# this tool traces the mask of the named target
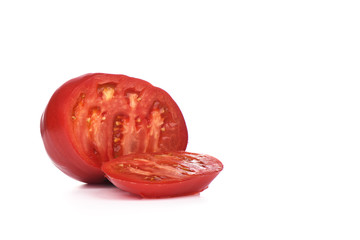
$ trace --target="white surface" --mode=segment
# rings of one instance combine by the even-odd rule
[[[0,128],[1,150],[1,196],[0,214],[1,224],[0,239],[210,239],[360,239],[360,150],[360,77],[360,7],[358,1],[172,1],[61,1],[35,1],[1,1],[0,8],[1,123]],[[144,79],[168,91],[180,106],[187,122],[189,133],[188,150],[217,156],[224,164],[224,170],[206,191],[197,196],[158,200],[141,200],[110,187],[91,187],[70,179],[53,166],[43,147],[39,129],[40,117],[54,90],[67,80],[88,72],[120,73]]]

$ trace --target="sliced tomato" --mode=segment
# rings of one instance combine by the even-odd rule
[[[217,159],[211,156],[207,155],[185,152],[166,152],[155,154],[136,154],[123,156],[103,164],[102,169],[108,178],[114,185],[123,190],[148,198],[153,198],[170,197],[194,194],[202,191],[207,188],[210,183],[219,173],[223,168],[222,163]]]
[[[95,74],[87,74],[71,80],[62,85],[53,95],[48,104],[41,120],[41,132],[46,150],[56,166],[68,175],[78,180],[89,183],[96,183],[104,181],[104,175],[100,169],[103,163],[117,157],[129,154],[185,150],[188,138],[186,125],[181,111],[169,94],[145,81],[122,75],[106,74],[99,73]]]

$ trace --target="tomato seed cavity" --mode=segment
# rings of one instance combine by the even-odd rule
[[[107,101],[111,100],[114,96],[115,93],[116,83],[104,83],[106,84],[102,84],[98,85],[97,90],[98,96],[104,100]]]

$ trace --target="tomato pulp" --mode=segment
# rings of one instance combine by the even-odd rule
[[[99,183],[105,180],[104,174],[100,169],[103,163],[120,156],[137,153],[149,153],[167,151],[180,151],[186,149],[188,137],[186,125],[182,114],[178,106],[168,93],[143,80],[122,75],[97,73],[93,74],[87,74],[71,80],[62,85],[52,96],[41,118],[41,133],[46,150],[56,166],[66,174],[78,180],[88,183]]]
[[[209,184],[219,173],[223,168],[222,163],[217,159],[208,155],[185,152],[164,152],[155,154],[135,154],[123,156],[103,164],[102,169],[108,178],[114,185],[123,190],[148,198],[152,198],[171,197],[194,194],[202,191],[207,188]]]

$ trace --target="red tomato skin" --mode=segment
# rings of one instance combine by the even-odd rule
[[[41,133],[46,151],[53,162],[59,169],[67,175],[77,180],[87,183],[100,183],[105,181],[104,175],[100,169],[86,163],[77,151],[71,140],[68,122],[68,116],[69,109],[67,109],[72,99],[70,98],[72,91],[93,74],[86,74],[68,81],[55,91],[48,104],[41,118],[41,123],[40,125]]]
[[[101,73],[89,73],[70,80],[57,89],[51,98],[41,118],[40,126],[42,139],[46,150],[53,163],[63,172],[67,175],[79,181],[87,183],[103,183],[106,179],[104,174],[98,166],[92,165],[87,160],[83,153],[79,150],[74,141],[72,126],[69,118],[71,115],[72,108],[71,107],[78,96],[73,94],[77,89],[90,84],[94,77],[101,77],[107,79],[125,78],[134,80],[130,84],[135,84],[139,83],[148,86],[153,87],[155,91],[162,91],[163,94],[168,94],[164,91],[151,85],[150,83],[140,79],[128,77],[124,75],[107,74]],[[185,150],[188,138],[186,126],[184,119],[181,119],[183,127],[179,136],[182,141],[179,143],[178,150]]]
[[[111,183],[113,183],[116,187],[120,189],[140,196],[144,198],[166,198],[182,196],[191,195],[199,193],[208,188],[208,186],[212,181],[220,172],[214,172],[210,174],[196,176],[196,177],[179,182],[163,183],[158,184],[154,183],[141,183],[126,181],[108,176],[107,177]]]

